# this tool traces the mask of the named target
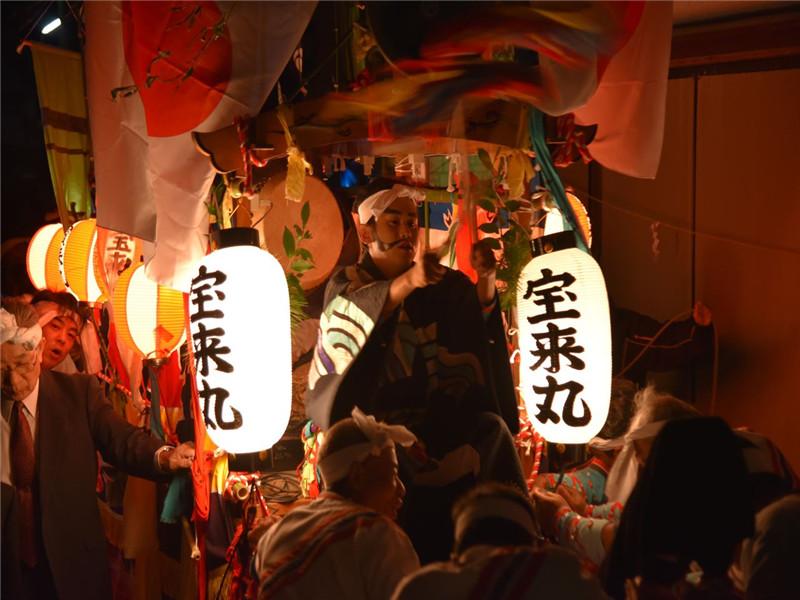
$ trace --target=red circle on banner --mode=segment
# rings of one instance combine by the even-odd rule
[[[193,130],[213,112],[223,97],[231,76],[232,68],[232,46],[229,31],[219,7],[212,1],[202,0],[197,2],[135,2],[127,1],[122,3],[122,26],[125,58],[143,103],[148,134],[154,137],[169,137]]]

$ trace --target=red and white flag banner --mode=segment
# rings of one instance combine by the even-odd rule
[[[598,124],[596,137],[588,147],[592,157],[605,167],[623,174],[640,178],[654,178],[657,172],[662,149],[672,29],[672,2],[646,2],[641,19],[631,38],[611,59],[600,80],[597,90],[585,105],[575,111],[575,121],[582,125]]]
[[[191,131],[208,132],[230,125],[236,117],[257,114],[299,42],[317,2],[234,2],[204,0],[185,2],[86,2],[86,71],[97,190],[97,224],[156,243],[147,265],[147,275],[161,284],[188,292],[192,264],[205,254],[207,226],[206,200],[213,173],[209,161],[194,148]]]

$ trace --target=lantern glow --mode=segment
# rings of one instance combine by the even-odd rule
[[[209,437],[218,446],[232,453],[254,452],[268,449],[281,438],[289,422],[292,390],[291,369],[291,339],[288,289],[283,269],[272,255],[256,247],[243,245],[219,249],[201,260],[193,277],[190,295],[190,326],[195,356],[197,385],[200,403]]]
[[[180,291],[161,286],[147,278],[144,265],[140,264],[129,268],[123,272],[116,284],[111,302],[119,339],[143,358],[157,360],[167,358],[185,337],[185,319],[183,295]]]
[[[59,250],[64,238],[64,229],[59,223],[46,225],[38,230],[32,238],[29,244],[26,257],[26,263],[29,279],[37,290],[49,289],[55,291],[65,291],[65,286],[59,272]]]
[[[97,235],[95,219],[86,219],[77,222],[66,232],[61,248],[59,265],[62,278],[67,290],[80,301],[93,304],[105,301],[108,296],[97,253]]]
[[[609,311],[605,283],[599,266],[590,255],[573,247],[553,251],[552,238],[575,240],[571,231],[536,240],[551,252],[536,257],[523,269],[517,299],[519,327],[520,369],[520,391],[533,426],[548,442],[573,444],[586,443],[599,432],[606,420],[610,401],[611,371],[611,341]]]
[[[579,198],[570,192],[566,192],[566,196],[575,218],[582,237],[590,249],[592,241],[591,223],[588,212]],[[557,206],[553,206],[548,209],[548,213],[545,221],[544,232],[545,236],[561,232],[565,230],[563,213]]]

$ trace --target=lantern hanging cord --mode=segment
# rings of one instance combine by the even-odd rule
[[[270,205],[266,210],[262,216],[254,223],[251,226],[251,228],[256,228],[261,221],[270,213],[273,208],[274,204],[270,204]]]
[[[779,252],[783,252],[795,255],[800,257],[800,249],[795,249],[782,246],[773,245],[739,239],[734,237],[719,235],[666,222],[659,218],[619,206],[619,205],[592,195],[583,189],[573,186],[573,188],[580,196],[627,215],[651,222],[657,222],[665,227],[678,232],[705,239],[736,244],[748,248],[756,248]]]
[[[624,376],[630,368],[634,366],[655,343],[659,337],[664,333],[671,324],[677,320],[692,315],[692,311],[684,311],[674,316],[664,324],[632,360],[619,371],[614,377],[619,378]],[[716,402],[718,382],[718,367],[719,345],[717,328],[711,324],[713,328],[713,350],[712,373],[712,383],[711,396],[709,404],[709,414],[714,416],[716,408]],[[679,346],[688,343],[692,338],[676,345]]]
[[[339,50],[349,41],[353,34],[353,30],[352,26],[345,36],[340,40],[331,53],[324,58],[311,73],[308,77],[302,79],[299,87],[288,99],[287,104],[291,104],[306,87],[320,72],[327,63],[338,54]]]
[[[667,329],[671,324],[678,320],[691,315],[691,311],[685,311],[675,315],[666,322],[661,327],[642,348],[637,355],[624,366],[614,377],[619,378],[624,376],[644,355],[655,343],[658,339]]]
[[[30,28],[20,41],[19,45],[18,45],[16,50],[17,54],[21,54],[31,34],[44,16],[48,11],[53,4],[53,0],[51,0],[39,15]]]

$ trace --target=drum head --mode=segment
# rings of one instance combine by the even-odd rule
[[[312,235],[311,239],[303,240],[300,247],[305,248],[311,253],[315,266],[300,278],[301,285],[304,290],[310,290],[322,284],[329,276],[336,265],[342,247],[344,231],[341,215],[335,197],[325,183],[313,177],[306,177],[303,203],[296,203],[285,199],[285,174],[270,178],[258,194],[259,213],[267,212],[261,224],[261,231],[268,250],[275,256],[284,268],[288,270],[290,261],[285,252],[283,242],[284,226],[294,231],[294,225],[301,226],[301,210],[304,202],[309,201],[310,215],[306,228]]]

